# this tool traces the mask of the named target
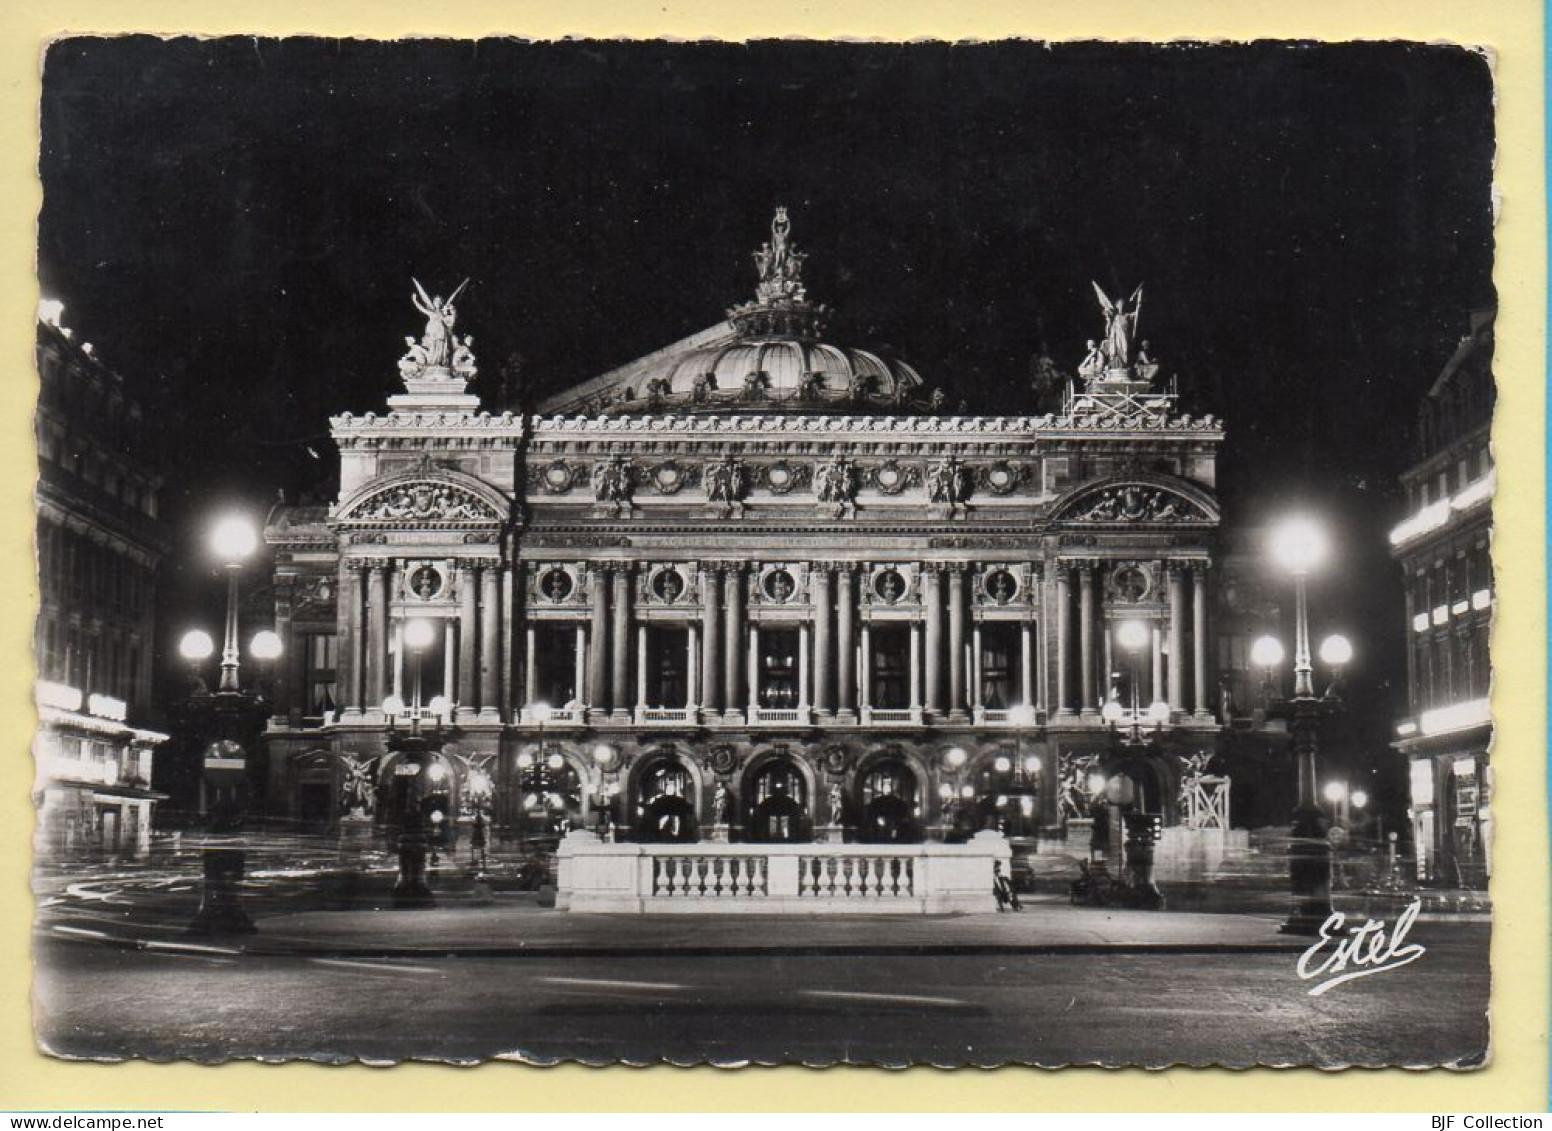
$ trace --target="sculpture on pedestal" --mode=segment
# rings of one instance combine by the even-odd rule
[[[415,289],[412,299],[416,309],[427,319],[420,341],[406,337],[407,352],[399,361],[400,374],[407,380],[454,374],[467,380],[475,377],[476,369],[472,336],[458,337],[453,331],[457,318],[456,301],[470,282],[467,278],[446,298],[430,295],[417,280],[412,279]]]
[[[1131,363],[1131,344],[1136,331],[1143,288],[1140,284],[1129,299],[1113,303],[1096,282],[1092,284],[1106,317],[1106,332],[1102,350],[1107,371],[1127,370]]]

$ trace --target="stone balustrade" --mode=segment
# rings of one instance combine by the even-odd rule
[[[1012,849],[999,833],[985,830],[963,844],[924,843],[907,845],[702,843],[684,844],[609,843],[587,830],[572,830],[560,845],[557,909],[576,913],[827,914],[933,914],[994,912],[993,866],[1000,861],[1007,872]]]

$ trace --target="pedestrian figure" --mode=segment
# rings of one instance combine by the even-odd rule
[[[1017,894],[1008,880],[1003,874],[1001,861],[994,861],[993,893],[999,913],[1006,910],[1018,911],[1022,910]]]

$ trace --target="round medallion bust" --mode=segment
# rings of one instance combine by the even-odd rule
[[[873,582],[874,593],[886,604],[896,604],[906,595],[906,583],[904,577],[898,570],[888,568],[877,572]]]
[[[666,604],[672,604],[682,596],[685,590],[685,582],[678,570],[672,567],[665,567],[654,574],[650,583],[651,590],[655,597]]]
[[[787,603],[795,597],[797,588],[795,580],[790,572],[783,568],[776,568],[767,573],[762,582],[762,590],[767,598],[776,603]]]
[[[440,571],[429,565],[422,565],[414,570],[409,577],[409,590],[414,597],[421,600],[431,600],[441,595],[444,587],[444,580]]]
[[[559,567],[552,567],[544,572],[539,579],[539,592],[551,602],[560,603],[569,598],[574,588],[574,584],[569,574]]]
[[[1005,569],[994,569],[986,574],[983,584],[986,597],[998,604],[1008,604],[1018,593],[1018,581],[1011,572]]]

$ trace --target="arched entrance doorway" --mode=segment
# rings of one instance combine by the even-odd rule
[[[746,834],[749,841],[761,843],[785,843],[806,842],[812,839],[812,823],[809,815],[807,782],[797,765],[788,757],[776,757],[756,767],[746,786]]]
[[[696,809],[692,799],[694,794],[694,781],[689,769],[674,755],[658,757],[644,767],[636,779],[636,801],[634,807],[636,840],[644,842],[667,843],[685,843],[699,840]]]
[[[923,839],[921,817],[921,785],[914,770],[903,757],[891,756],[872,763],[862,772],[858,786],[861,818],[858,830],[858,840],[863,843],[918,843]]]

